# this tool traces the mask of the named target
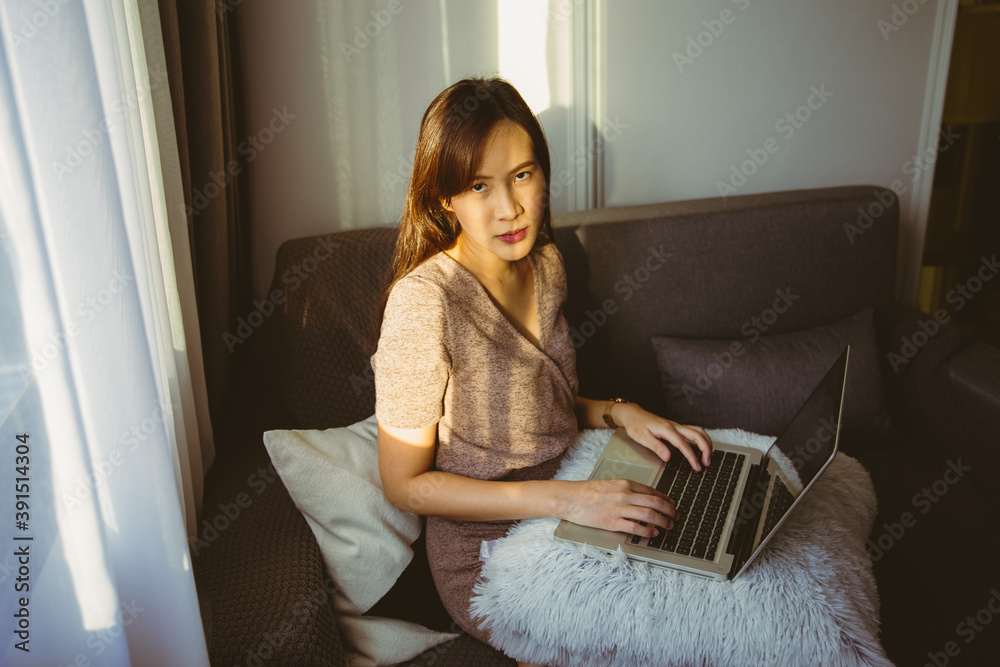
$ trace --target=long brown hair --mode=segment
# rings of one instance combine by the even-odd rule
[[[458,218],[441,204],[471,187],[485,150],[487,138],[497,123],[506,120],[514,122],[526,131],[532,142],[535,159],[545,178],[545,197],[542,221],[536,245],[543,245],[553,240],[549,202],[550,158],[547,143],[539,122],[518,92],[510,83],[500,78],[476,78],[464,79],[445,89],[431,102],[422,119],[409,186],[403,209],[398,238],[374,320],[370,349],[374,351],[379,335],[389,292],[398,281],[431,256],[454,246],[461,230]]]

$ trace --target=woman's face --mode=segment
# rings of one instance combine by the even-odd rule
[[[468,190],[453,197],[446,207],[457,215],[461,229],[455,248],[462,255],[474,261],[495,265],[497,258],[511,262],[523,259],[530,251],[538,235],[544,213],[545,181],[541,168],[536,161],[531,140],[526,131],[515,123],[505,120],[497,124],[487,139],[486,149],[472,185]]]

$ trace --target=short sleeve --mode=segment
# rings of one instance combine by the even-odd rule
[[[443,295],[440,287],[414,276],[407,276],[395,284],[387,301],[377,348],[371,360],[375,379],[376,401],[376,417],[380,423],[397,428],[421,428],[436,424],[443,414],[443,403],[450,371],[450,360],[445,343],[447,320]]]

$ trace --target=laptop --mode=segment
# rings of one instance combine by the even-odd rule
[[[721,581],[734,579],[743,574],[834,458],[837,448],[850,346],[846,347],[780,436],[766,452],[714,440],[711,464],[696,473],[682,454],[674,450],[667,464],[618,428],[599,457],[589,479],[631,479],[653,487],[674,499],[679,517],[673,528],[651,538],[583,526],[564,520],[556,527],[555,539],[591,545],[612,554],[620,548],[629,558]]]

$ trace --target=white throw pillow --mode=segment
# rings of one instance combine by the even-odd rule
[[[397,620],[361,616],[389,591],[412,559],[412,545],[422,530],[421,516],[398,509],[389,502],[383,491],[377,463],[377,420],[373,417],[347,427],[323,430],[272,430],[264,433],[264,442],[273,463],[295,505],[303,514],[319,545],[325,564],[338,589],[334,596],[334,607],[342,637],[360,654],[354,664],[381,664],[406,660],[457,635],[430,631],[418,625]],[[396,640],[387,656],[376,638],[390,629]]]
[[[473,620],[491,631],[491,643],[516,660],[558,667],[634,667],[648,665],[865,665],[883,667],[891,665],[879,640],[879,603],[871,560],[864,547],[875,517],[876,498],[869,474],[856,460],[840,452],[746,574],[733,581],[719,582],[629,560],[621,550],[610,555],[597,548],[558,541],[552,536],[559,520],[548,518],[521,521],[493,546],[485,563],[469,609]],[[612,433],[612,429],[582,431],[553,479],[586,480]],[[775,438],[735,430],[708,430],[713,440],[766,450]]]

